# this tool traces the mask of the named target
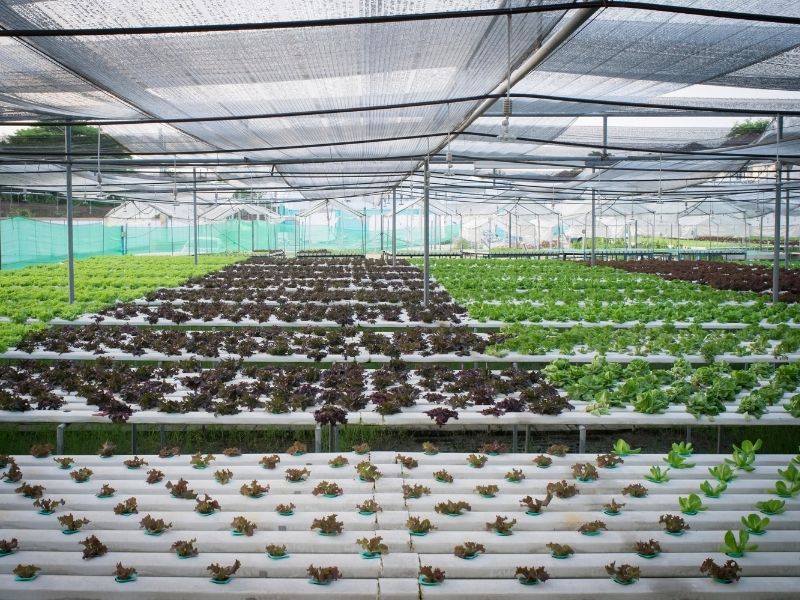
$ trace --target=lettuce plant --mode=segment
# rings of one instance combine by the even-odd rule
[[[339,468],[349,464],[349,460],[345,457],[341,455],[339,455],[328,461],[329,466],[333,468]]]
[[[595,535],[599,534],[603,530],[608,530],[604,522],[597,520],[596,521],[588,522],[581,524],[577,529],[577,531],[585,535]]]
[[[368,461],[362,461],[355,467],[360,480],[367,482],[376,482],[382,475],[382,474],[378,467]]]
[[[74,481],[78,483],[82,483],[88,481],[93,473],[91,469],[85,467],[80,469],[74,470],[70,472],[70,476]]]
[[[621,509],[625,506],[625,503],[618,503],[613,499],[608,503],[604,504],[604,512],[609,515],[617,515],[621,513]]]
[[[83,559],[89,559],[105,555],[108,550],[107,546],[101,542],[94,534],[79,542],[84,547],[83,554]]]
[[[481,468],[485,465],[488,460],[487,456],[483,455],[469,454],[466,460],[469,466],[473,468]]]
[[[515,518],[510,520],[508,517],[497,515],[495,521],[486,523],[486,529],[489,531],[495,531],[498,535],[505,536],[511,535],[513,533],[512,529],[517,522]]]
[[[748,515],[740,518],[741,522],[749,533],[753,535],[762,535],[766,533],[766,529],[770,522],[769,517],[760,517],[757,513],[752,513]]]
[[[782,498],[794,498],[800,491],[800,481],[788,484],[784,480],[779,480],[774,483],[774,488],[769,491]]]
[[[311,472],[307,468],[303,467],[302,469],[292,468],[286,469],[285,474],[285,479],[290,482],[296,483],[304,481],[307,479]]]
[[[280,461],[280,457],[277,455],[273,455],[269,456],[263,456],[260,460],[258,464],[262,466],[263,468],[272,470],[276,468],[277,465]]]
[[[30,449],[30,454],[35,458],[44,458],[48,457],[54,448],[51,444],[33,444]]]
[[[194,510],[201,515],[209,515],[222,509],[218,501],[213,499],[206,493],[203,498],[197,497],[196,499],[196,505]]]
[[[689,463],[686,456],[672,449],[663,460],[671,467],[677,469],[689,469],[694,467],[696,463]]]
[[[616,582],[625,585],[635,583],[640,577],[640,568],[632,565],[624,564],[617,567],[616,565],[616,561],[615,561],[605,566],[605,569],[608,575]]]
[[[235,516],[231,523],[231,527],[234,534],[240,535],[244,535],[251,538],[258,526],[243,516]]]
[[[269,492],[270,486],[268,485],[265,486],[260,484],[257,480],[253,480],[250,484],[243,484],[240,488],[240,493],[241,495],[253,498],[259,498],[268,492]]]
[[[554,558],[566,558],[575,553],[572,547],[566,544],[561,544],[552,542],[546,544],[546,547],[550,549],[551,553]]]
[[[19,564],[11,571],[15,576],[22,580],[30,580],[34,579],[37,575],[41,568],[35,565],[31,564],[27,565]]]
[[[4,539],[0,540],[0,556],[4,556],[13,553],[18,547],[18,542],[17,538],[13,538],[10,540],[6,540]]]
[[[165,486],[169,491],[174,498],[189,499],[196,499],[197,493],[190,489],[189,488],[189,482],[181,477],[175,485],[169,480]]]
[[[548,493],[543,500],[535,499],[529,495],[520,499],[520,505],[527,507],[527,514],[537,515],[541,513],[543,508],[549,505],[552,498],[552,494]]]
[[[337,514],[333,514],[320,518],[314,519],[310,528],[312,530],[319,529],[321,535],[336,535],[342,533],[343,529],[343,522],[336,520]]]
[[[441,470],[433,472],[433,476],[436,481],[443,483],[452,483],[454,478],[450,475],[448,471],[442,468]]]
[[[578,489],[574,484],[568,483],[564,479],[559,482],[549,482],[546,486],[546,492],[559,498],[564,499],[572,497],[579,493]]]
[[[292,502],[285,504],[282,503],[277,505],[275,509],[277,513],[283,516],[288,516],[293,514],[295,506]]]
[[[61,458],[54,458],[53,460],[58,464],[60,469],[70,469],[74,463],[74,459],[70,457],[63,457]],[[6,465],[1,465],[4,466]]]
[[[316,496],[323,495],[326,497],[334,497],[341,496],[343,492],[342,488],[337,484],[335,482],[321,481],[315,487],[311,493]]]
[[[342,578],[339,568],[335,566],[321,567],[317,567],[312,564],[307,568],[307,572],[312,582],[318,585],[327,585]]]
[[[286,454],[297,456],[307,453],[307,445],[297,440],[295,440],[286,450]]]
[[[402,488],[403,494],[404,499],[417,499],[425,495],[429,495],[431,492],[430,488],[421,484],[403,484]]]
[[[623,439],[619,439],[614,443],[613,450],[613,454],[622,457],[641,453],[641,448],[633,448]]]
[[[173,551],[181,558],[187,558],[197,556],[200,552],[195,545],[196,537],[189,540],[179,540],[173,543],[170,548]]]
[[[130,581],[136,578],[137,572],[136,568],[130,567],[126,567],[120,562],[118,562],[115,567],[114,575],[117,581],[121,582]]]
[[[599,476],[596,468],[591,463],[577,463],[572,466],[572,473],[574,477],[580,481],[587,482],[595,481]]]
[[[72,533],[79,531],[83,525],[89,524],[90,520],[83,518],[75,518],[70,512],[70,514],[59,516],[57,519],[63,530]]]
[[[729,530],[724,534],[723,541],[723,545],[719,550],[732,557],[741,557],[747,552],[757,550],[758,545],[749,543],[750,534],[745,530],[739,530],[739,540],[733,532]]]
[[[445,571],[438,568],[435,568],[429,565],[421,566],[419,570],[419,581],[425,585],[439,585],[444,581],[446,576]]]
[[[114,513],[118,515],[126,516],[138,513],[138,505],[136,497],[130,497],[124,501],[117,504],[113,509]]]
[[[569,447],[562,444],[553,444],[547,448],[546,453],[553,456],[562,457],[566,456],[569,451]]]
[[[267,544],[265,549],[267,553],[271,557],[276,558],[280,558],[288,556],[286,545]]]
[[[622,495],[629,495],[635,498],[645,498],[648,494],[648,489],[641,484],[635,483],[628,485],[622,489]]]
[[[134,458],[123,461],[123,464],[130,469],[137,469],[148,464],[146,460],[137,456],[134,456]]]
[[[624,460],[618,455],[612,452],[611,453],[601,454],[597,455],[596,459],[596,463],[598,467],[605,468],[614,468],[620,464],[624,464]]]
[[[39,509],[42,514],[51,514],[56,511],[56,507],[65,505],[65,501],[62,499],[48,499],[40,498],[35,500],[33,504],[34,507]]]
[[[696,494],[691,494],[686,497],[679,497],[678,499],[681,512],[688,515],[696,515],[698,512],[707,510],[708,507],[702,504],[700,497]]]
[[[515,578],[521,583],[525,585],[533,585],[538,583],[542,583],[548,580],[550,577],[544,567],[531,567],[517,566],[515,570]]]
[[[700,573],[708,575],[718,581],[725,583],[730,583],[738,581],[742,570],[736,561],[732,560],[728,560],[724,564],[719,565],[711,558],[707,558],[702,564],[700,568]]]
[[[232,479],[234,475],[232,471],[228,469],[220,469],[214,472],[214,479],[222,485],[229,483]]]
[[[710,474],[718,481],[726,483],[729,483],[737,477],[731,467],[727,464],[724,463],[717,466],[708,468]]]
[[[471,511],[471,505],[464,501],[456,501],[449,500],[435,504],[434,508],[437,513],[453,516],[461,515],[463,510]]]
[[[683,518],[677,515],[667,514],[662,514],[659,519],[659,523],[664,525],[665,532],[675,535],[680,535],[685,531],[690,529],[690,527]]]
[[[231,566],[224,566],[214,562],[205,569],[210,572],[212,580],[219,582],[224,582],[229,580],[238,570],[242,566],[238,558]]]
[[[116,490],[108,484],[103,484],[98,492],[97,496],[101,498],[105,498],[112,497]]]
[[[634,543],[634,551],[641,556],[646,557],[653,557],[658,555],[661,551],[661,547],[659,542],[653,539],[645,541],[638,541]]]
[[[421,519],[415,516],[409,516],[406,522],[406,527],[413,535],[424,535],[437,528],[427,518]]]
[[[651,466],[649,473],[645,478],[653,483],[661,484],[669,481],[669,476],[668,474],[670,470],[669,467],[663,470],[657,466]]]
[[[190,459],[190,463],[194,469],[203,469],[208,467],[215,459],[215,458],[212,454],[208,454],[204,456],[199,452],[196,454],[192,455]]]
[[[727,489],[727,484],[723,482],[719,482],[717,485],[713,485],[706,480],[700,484],[700,489],[706,497],[714,499],[719,498],[722,493]]]
[[[505,479],[510,482],[517,483],[521,481],[527,477],[525,475],[521,469],[513,468],[505,474]]]
[[[364,455],[370,452],[370,448],[369,444],[365,443],[360,443],[362,444],[357,444],[352,447],[354,453],[358,455]]]
[[[427,455],[433,455],[438,454],[439,450],[437,446],[431,442],[427,441],[422,443],[423,452]]]
[[[496,495],[499,490],[498,486],[494,484],[488,484],[486,485],[477,485],[475,488],[475,492],[483,497],[488,498],[492,498]]]
[[[777,515],[785,512],[785,501],[774,499],[756,502],[755,506],[761,512],[766,515]]]
[[[677,443],[672,443],[672,451],[677,453],[683,456],[690,456],[693,452],[693,445],[689,442],[681,442]]]
[[[553,462],[551,458],[545,455],[541,454],[533,459],[533,462],[540,468],[546,468],[550,466]]]
[[[753,453],[747,453],[740,450],[734,450],[732,454],[731,458],[724,458],[725,463],[730,465],[739,470],[750,472],[755,469],[754,464],[756,455]]]

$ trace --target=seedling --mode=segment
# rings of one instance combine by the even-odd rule
[[[237,572],[241,565],[240,561],[237,559],[231,566],[224,566],[214,563],[208,566],[207,569],[211,574],[211,581],[218,583],[225,583],[229,581],[236,572]]]
[[[343,456],[339,455],[330,460],[329,460],[328,464],[333,468],[340,468],[348,464],[349,464],[349,460]]]
[[[356,507],[360,513],[366,515],[370,515],[383,510],[374,499],[368,499],[363,502],[356,505]]]
[[[74,470],[70,472],[70,476],[75,482],[79,483],[83,483],[89,480],[93,472],[91,469],[85,467],[80,469]]]
[[[171,458],[180,455],[180,447],[162,447],[157,455],[161,458]]]
[[[575,478],[583,482],[591,482],[598,479],[599,475],[595,466],[589,463],[577,463],[572,466],[572,473]]]
[[[677,469],[686,469],[693,468],[697,464],[688,462],[687,457],[673,450],[671,450],[663,460],[671,467]]]
[[[617,583],[623,585],[628,585],[634,583],[640,579],[640,569],[639,567],[626,564],[623,564],[618,567],[616,565],[616,561],[615,561],[605,566],[605,569],[609,576]]]
[[[233,472],[227,469],[221,469],[214,472],[214,479],[220,484],[224,485],[230,482],[234,475]]]
[[[619,464],[623,464],[624,460],[618,455],[612,452],[612,453],[601,454],[597,455],[596,459],[596,463],[598,467],[605,468],[616,468]]]
[[[137,456],[133,457],[135,458],[123,461],[123,463],[127,468],[132,469],[137,469],[143,466],[148,465],[147,461]]]
[[[660,543],[653,539],[646,541],[638,541],[634,543],[634,551],[640,556],[644,558],[652,558],[658,555],[661,551]]]
[[[320,481],[311,493],[316,496],[321,495],[330,498],[341,496],[343,492],[342,488],[337,484],[333,482]]]
[[[82,526],[88,524],[90,521],[84,518],[75,518],[70,512],[70,514],[59,516],[57,519],[61,526],[63,531],[70,534],[78,532]]]
[[[206,493],[203,498],[196,498],[196,502],[195,511],[202,515],[208,515],[212,514],[216,511],[221,509],[219,502],[213,499]]]
[[[707,510],[709,508],[701,503],[703,502],[697,494],[691,494],[686,497],[680,497],[678,498],[680,509],[684,514],[692,516],[697,514],[698,512]]]
[[[283,558],[288,557],[286,546],[284,545],[268,544],[266,547],[266,552],[270,558]]]
[[[756,502],[756,508],[765,515],[769,515],[771,516],[781,514],[785,511],[785,501],[774,499]]]
[[[499,490],[499,486],[492,484],[486,485],[477,485],[475,488],[475,492],[481,496],[485,498],[493,498]]]
[[[285,474],[285,479],[289,482],[296,483],[304,481],[309,477],[311,472],[307,468],[303,467],[302,469],[294,468],[290,468],[286,469]]]
[[[436,513],[445,514],[451,516],[456,516],[461,515],[463,510],[471,511],[471,505],[464,501],[456,501],[449,500],[435,504],[435,508]]]
[[[578,489],[574,484],[568,483],[564,480],[557,482],[549,482],[546,487],[546,492],[559,498],[564,499],[572,497],[579,493]]]
[[[761,439],[757,439],[755,443],[754,443],[749,440],[744,440],[741,444],[741,446],[733,445],[734,451],[739,451],[743,452],[747,454],[754,454],[762,448],[763,442]]]
[[[684,456],[691,456],[693,452],[693,445],[689,442],[681,442],[677,443],[672,443],[672,451]]]
[[[176,553],[179,558],[190,558],[198,555],[199,551],[195,545],[196,539],[195,537],[190,540],[180,540],[173,543],[170,549]]]
[[[294,512],[295,505],[292,503],[285,504],[281,503],[276,506],[276,512],[282,516],[291,516]]]
[[[507,447],[502,443],[496,440],[491,441],[483,444],[479,447],[478,452],[487,454],[492,455],[497,455],[508,452]]]
[[[466,459],[469,466],[473,468],[481,468],[485,465],[488,460],[488,456],[482,455],[470,454]]]
[[[30,454],[35,458],[44,458],[48,457],[54,448],[51,444],[33,444],[30,449]]]
[[[584,535],[594,536],[600,534],[602,530],[608,530],[604,522],[597,520],[596,521],[588,522],[584,523],[578,527],[577,531]]]
[[[196,499],[197,493],[188,488],[189,482],[182,478],[174,484],[169,480],[165,486],[169,491],[174,498],[187,499]]]
[[[625,503],[617,503],[613,497],[610,503],[604,504],[604,508],[603,512],[610,516],[615,516],[620,514],[622,509],[625,505]]]
[[[790,463],[786,469],[778,469],[777,472],[780,477],[790,483],[795,483],[800,482],[800,469],[797,468],[794,463]]]
[[[307,451],[307,445],[299,441],[295,440],[292,445],[291,445],[286,449],[286,453],[295,456],[299,456],[305,454]]]
[[[664,528],[667,533],[673,535],[682,535],[685,531],[690,529],[690,528],[683,518],[677,515],[668,514],[660,515],[659,523],[664,525]]]
[[[116,445],[110,441],[107,441],[102,444],[98,450],[98,455],[103,458],[108,458],[112,457],[116,448]]]
[[[243,516],[235,516],[231,523],[232,533],[235,535],[244,535],[248,537],[252,537],[257,527],[255,523],[250,521]]]
[[[641,448],[633,448],[623,439],[618,439],[613,446],[613,453],[619,456],[623,457],[631,455],[638,454],[641,452]]]
[[[22,478],[23,474],[16,462],[12,462],[8,470],[4,472],[2,477],[4,481],[10,483],[14,483],[19,482]]]
[[[727,484],[723,482],[719,482],[717,485],[713,485],[706,480],[700,485],[700,489],[706,497],[710,498],[715,499],[719,498],[722,493],[727,489]]]
[[[280,457],[277,455],[273,455],[269,456],[263,456],[260,460],[258,464],[262,466],[263,468],[271,470],[275,469],[277,465],[280,461]]]
[[[17,538],[13,538],[9,541],[4,539],[0,540],[0,557],[8,555],[14,552],[18,547],[18,542]]]
[[[448,471],[444,469],[433,472],[433,476],[435,480],[441,483],[452,483],[454,478],[450,475]]]
[[[66,502],[62,499],[54,500],[56,499],[45,499],[41,498],[34,501],[33,506],[39,509],[40,514],[52,514],[56,509],[59,505],[64,506]]]
[[[509,482],[514,483],[518,483],[525,479],[526,477],[522,470],[514,468],[505,474],[505,479]]]
[[[649,473],[644,478],[653,483],[660,484],[665,483],[669,481],[669,476],[668,474],[670,470],[669,468],[662,470],[661,467],[655,466],[651,466]]]
[[[423,442],[422,446],[423,452],[427,455],[436,455],[439,451],[438,447],[431,442]]]
[[[83,559],[89,559],[101,556],[106,554],[108,550],[106,545],[101,542],[96,536],[92,535],[78,543],[84,547],[83,554]]]
[[[757,550],[758,545],[748,543],[750,535],[746,530],[739,530],[739,539],[737,540],[733,531],[729,530],[724,535],[723,546],[719,549],[727,555],[734,558],[742,557],[747,552]]]
[[[716,581],[727,584],[735,582],[740,579],[740,574],[742,570],[736,561],[732,560],[728,560],[723,565],[719,565],[711,558],[707,558],[702,564],[700,568],[700,573],[709,575]]]
[[[468,560],[477,557],[479,553],[486,552],[485,547],[481,544],[469,541],[468,541],[461,545],[454,546],[454,555],[457,557]]]
[[[547,448],[546,453],[552,456],[563,457],[569,452],[569,447],[565,445],[559,444],[553,444]]]
[[[24,497],[34,499],[38,499],[42,497],[44,492],[46,489],[44,486],[36,484],[36,485],[23,482],[23,484],[16,488],[15,487],[15,492],[23,495]]]
[[[527,507],[526,513],[530,515],[539,515],[544,507],[548,506],[553,496],[549,492],[543,500],[535,499],[529,495],[520,499],[520,505]]]
[[[430,586],[439,585],[445,580],[445,571],[428,565],[429,566],[421,566],[419,570],[419,581],[422,585],[426,585]]]
[[[137,500],[135,497],[130,497],[124,501],[117,504],[113,509],[114,513],[118,515],[127,516],[133,514],[138,513],[138,509]]]
[[[269,491],[270,487],[269,485],[263,486],[258,481],[254,480],[249,484],[243,484],[240,488],[240,494],[252,498],[260,498]]]
[[[377,466],[367,461],[363,461],[356,466],[356,471],[361,481],[368,482],[374,482],[383,476]]]
[[[533,462],[540,468],[548,468],[553,462],[551,458],[545,455],[541,454],[533,459]]]
[[[427,518],[421,519],[415,516],[409,516],[406,522],[406,528],[410,531],[411,535],[422,536],[437,528]]]
[[[755,535],[762,535],[766,533],[766,529],[770,522],[769,517],[761,517],[755,513],[751,513],[745,517],[741,517],[741,522],[745,527],[748,533]]]
[[[497,515],[495,521],[486,523],[486,529],[489,531],[495,531],[496,534],[502,536],[508,536],[513,534],[512,529],[517,522],[516,519],[509,520],[508,517]]]
[[[800,482],[788,484],[784,481],[780,480],[775,482],[774,488],[769,491],[782,498],[792,498],[800,492]]]
[[[626,487],[622,489],[622,495],[629,495],[635,498],[645,498],[648,494],[648,489],[644,486],[640,484],[636,483],[627,485]]]
[[[515,577],[522,585],[533,585],[547,581],[550,577],[544,567],[529,567],[517,566],[515,572]]]
[[[545,545],[551,550],[551,554],[553,558],[560,559],[565,559],[575,553],[572,547],[566,544],[553,543],[549,543]]]
[[[105,498],[112,497],[116,490],[108,484],[103,484],[98,492],[97,497],[101,498]]]
[[[74,463],[74,459],[70,457],[64,457],[60,458],[56,458],[52,459],[59,465],[59,468],[66,470],[71,468]]]
[[[397,454],[395,458],[395,463],[400,464],[407,469],[412,469],[418,467],[418,461],[412,457],[408,456],[405,456],[401,454]]]
[[[137,571],[134,567],[125,567],[120,561],[116,565],[114,573],[116,581],[121,583],[126,582],[132,581],[136,579]]]
[[[709,468],[709,473],[718,481],[726,483],[729,483],[737,477],[734,472],[732,468],[727,464],[724,463],[717,466]]]
[[[237,447],[229,447],[231,448],[226,448],[223,450],[223,454],[227,457],[231,458],[234,457],[238,457],[242,455],[242,454],[241,450]]]
[[[739,450],[734,450],[732,454],[731,458],[725,458],[724,460],[726,464],[731,465],[737,469],[742,471],[751,472],[755,469],[754,465],[756,456],[753,454],[749,454]]]
[[[378,556],[388,553],[388,546],[382,542],[382,536],[376,536],[371,538],[367,538],[365,537],[357,540],[357,544],[363,549],[362,555],[368,558],[372,558]]]
[[[31,564],[27,565],[19,564],[12,570],[18,581],[30,581],[36,578],[38,573],[42,569],[35,565]]]
[[[311,583],[318,585],[327,585],[342,578],[342,576],[337,566],[321,567],[315,567],[314,565],[310,565],[307,570]]]
[[[370,452],[370,448],[369,444],[365,443],[360,443],[362,444],[357,444],[352,447],[354,453],[358,455],[364,455]]]
[[[158,483],[162,481],[165,475],[162,471],[156,469],[152,469],[148,471],[147,476],[145,481],[149,484],[153,484]]]
[[[343,522],[336,520],[337,514],[333,514],[313,520],[310,530],[319,529],[320,535],[325,535],[327,536],[340,534],[343,530]]]
[[[204,456],[199,452],[191,456],[190,463],[194,469],[204,469],[208,467],[216,458],[211,454]]]
[[[403,494],[404,499],[417,499],[422,497],[422,495],[428,495],[432,492],[429,487],[419,484],[403,484],[402,488]]]

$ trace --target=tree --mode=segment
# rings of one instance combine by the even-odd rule
[[[39,125],[20,129],[0,142],[0,147],[18,151],[50,153],[62,153],[65,146],[65,127],[58,126]],[[73,125],[72,130],[72,139],[73,149],[85,153],[92,153],[97,152],[98,128],[84,125]],[[100,132],[101,154],[119,154],[118,158],[130,158],[130,151],[108,134]]]
[[[748,118],[740,122],[737,121],[731,128],[727,135],[728,138],[732,138],[744,135],[756,134],[760,135],[768,128],[771,122],[769,119],[759,119],[755,120]]]

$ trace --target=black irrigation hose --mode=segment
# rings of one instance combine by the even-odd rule
[[[585,0],[581,2],[564,2],[530,6],[405,14],[285,21],[153,26],[105,28],[29,29],[10,29],[0,30],[0,37],[50,37],[125,36],[171,34],[213,33],[245,31],[256,31],[396,23],[472,18],[480,18],[565,11],[589,8],[615,8],[668,13],[788,25],[800,25],[800,17],[752,13],[643,2],[635,2],[619,0]]]

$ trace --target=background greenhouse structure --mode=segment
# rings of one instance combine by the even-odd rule
[[[518,598],[797,599],[800,551],[800,4],[795,0],[93,0],[12,0],[0,8],[0,600],[235,598],[385,600]]]

